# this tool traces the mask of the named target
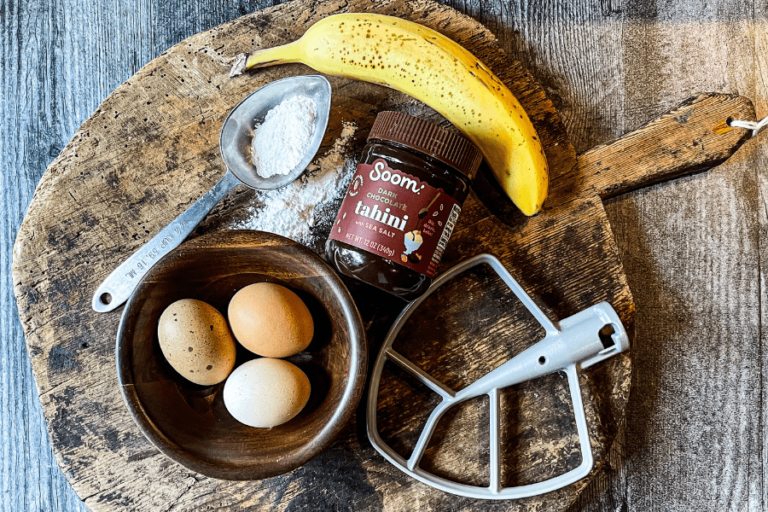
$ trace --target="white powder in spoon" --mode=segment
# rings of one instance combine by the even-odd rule
[[[251,148],[251,157],[258,174],[263,178],[267,178],[277,175],[286,175],[296,168],[303,158],[313,135],[317,110],[315,100],[304,96],[296,96],[283,101],[268,112],[262,124],[256,126]]]
[[[285,236],[303,244],[318,252],[322,252],[322,243],[332,224],[343,196],[355,169],[356,157],[351,153],[349,145],[358,129],[354,122],[343,122],[343,128],[339,137],[330,149],[311,163],[308,167],[306,173],[294,182],[278,190],[257,193],[257,204],[247,207],[246,218],[233,223],[230,227],[234,229],[250,229],[266,231]]]

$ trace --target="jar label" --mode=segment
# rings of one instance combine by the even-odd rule
[[[410,268],[431,278],[435,276],[438,265],[457,221],[461,210],[459,203],[441,189],[437,189],[414,176],[389,167],[385,160],[377,159],[371,164],[358,164],[356,170],[337,216],[329,238],[357,247]]]

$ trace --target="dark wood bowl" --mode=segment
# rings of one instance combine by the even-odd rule
[[[362,321],[350,294],[339,278],[321,258],[301,245],[280,236],[256,231],[224,231],[203,236],[185,243],[158,262],[143,279],[128,302],[123,313],[117,336],[117,373],[123,396],[130,412],[145,436],[167,456],[192,470],[213,478],[236,480],[260,479],[283,474],[303,464],[326,448],[354,413],[365,383],[367,349]],[[271,429],[252,428],[239,423],[228,412],[223,403],[223,383],[211,387],[200,386],[186,380],[169,365],[160,350],[157,338],[158,318],[168,305],[182,298],[202,299],[225,314],[231,297],[244,286],[263,281],[279,283],[291,289],[305,301],[315,321],[315,335],[308,349],[288,359],[299,367],[309,376],[312,387],[310,398],[304,409],[291,421]],[[238,345],[236,366],[256,357]]]

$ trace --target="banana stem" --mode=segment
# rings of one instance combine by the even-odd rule
[[[297,44],[298,40],[288,44],[256,51],[249,56],[246,63],[246,70],[256,69],[273,65],[280,64],[299,62],[301,57],[301,53]]]
[[[247,70],[256,69],[273,65],[300,62],[302,53],[297,45],[298,40],[288,44],[270,48],[259,50],[249,55],[241,54],[235,58],[235,62],[230,72],[230,77],[238,76]]]

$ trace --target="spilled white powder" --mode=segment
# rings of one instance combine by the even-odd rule
[[[296,96],[283,101],[268,112],[262,124],[256,126],[251,148],[252,163],[261,177],[268,178],[277,175],[286,175],[296,168],[303,158],[308,147],[314,131],[316,112],[316,104],[313,99],[303,96]]]
[[[333,201],[342,198],[354,173],[356,161],[353,155],[348,155],[348,146],[358,128],[353,122],[344,122],[340,136],[326,153],[314,161],[300,178],[282,189],[259,193],[257,198],[260,203],[248,207],[248,218],[233,225],[234,229],[251,229],[272,232],[302,243],[319,252],[323,249],[318,245],[331,227],[340,204],[332,205]]]

